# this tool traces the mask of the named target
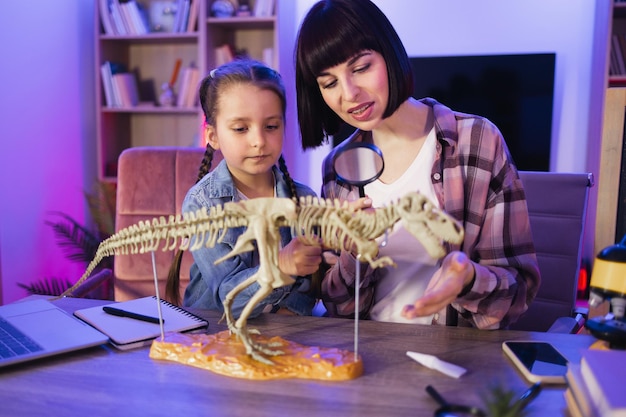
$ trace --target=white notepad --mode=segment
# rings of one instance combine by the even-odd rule
[[[127,317],[116,316],[105,313],[102,306],[98,306],[74,311],[76,316],[108,336],[112,344],[116,347],[123,350],[148,345],[161,334],[159,324],[151,323]],[[164,332],[181,332],[198,329],[208,326],[207,321],[187,311],[164,300],[160,300],[164,323]],[[159,317],[157,302],[155,296],[151,296],[133,300],[105,305],[130,312],[153,317]]]

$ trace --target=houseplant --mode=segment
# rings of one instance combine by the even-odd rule
[[[90,192],[85,191],[84,194],[93,226],[82,225],[66,213],[55,211],[50,212],[51,220],[45,221],[46,225],[51,227],[59,244],[68,260],[86,265],[93,259],[100,243],[115,233],[115,221],[116,189],[115,184],[98,181]],[[24,288],[30,294],[59,295],[74,284],[69,278],[45,277],[39,280],[28,284],[18,283],[20,287]],[[112,283],[108,282],[88,294],[86,298],[112,299]],[[113,258],[107,258],[102,261],[94,273],[106,268],[113,269]]]

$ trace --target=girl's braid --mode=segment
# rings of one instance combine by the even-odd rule
[[[295,201],[296,205],[300,204],[296,189],[295,183],[290,174],[289,173],[285,160],[282,154],[281,154],[278,161],[280,170],[283,174],[285,178],[290,189],[291,194],[291,198]]]
[[[210,171],[214,154],[214,150],[207,142],[205,153],[201,162],[197,179],[196,183],[200,181]]]

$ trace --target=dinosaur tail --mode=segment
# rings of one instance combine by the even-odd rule
[[[113,255],[113,251],[110,250],[108,246],[108,240],[104,240],[106,241],[101,242],[97,250],[93,260],[89,263],[85,271],[79,280],[73,285],[58,296],[53,299],[57,299],[65,297],[70,297],[74,295],[74,291],[84,283],[90,276],[90,275],[100,262],[106,257]]]

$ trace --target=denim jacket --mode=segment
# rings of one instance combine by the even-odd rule
[[[259,270],[257,250],[246,252],[229,258],[214,266],[215,260],[223,257],[232,250],[239,236],[246,230],[243,226],[238,228],[229,228],[219,242],[212,248],[203,247],[192,252],[194,262],[190,270],[190,282],[185,291],[183,305],[187,307],[212,309],[220,311],[224,310],[223,302],[230,291]],[[183,202],[183,212],[195,211],[203,207],[208,208],[240,199],[225,161],[221,161],[217,167],[203,178],[189,190]],[[296,281],[293,285],[275,289],[272,293],[259,303],[249,316],[253,317],[259,315],[269,304],[275,308],[282,307],[300,315],[311,315],[316,300],[307,294],[298,290],[304,282],[303,288],[309,288],[306,277],[295,277]],[[259,285],[255,282],[236,296],[232,305],[232,311],[235,317],[239,317],[250,298],[260,289]],[[282,173],[275,167],[273,167],[276,183],[276,197],[290,198],[290,191]],[[298,196],[316,195],[310,188],[300,183],[295,183]],[[282,246],[286,245],[292,238],[290,229],[280,228]]]

